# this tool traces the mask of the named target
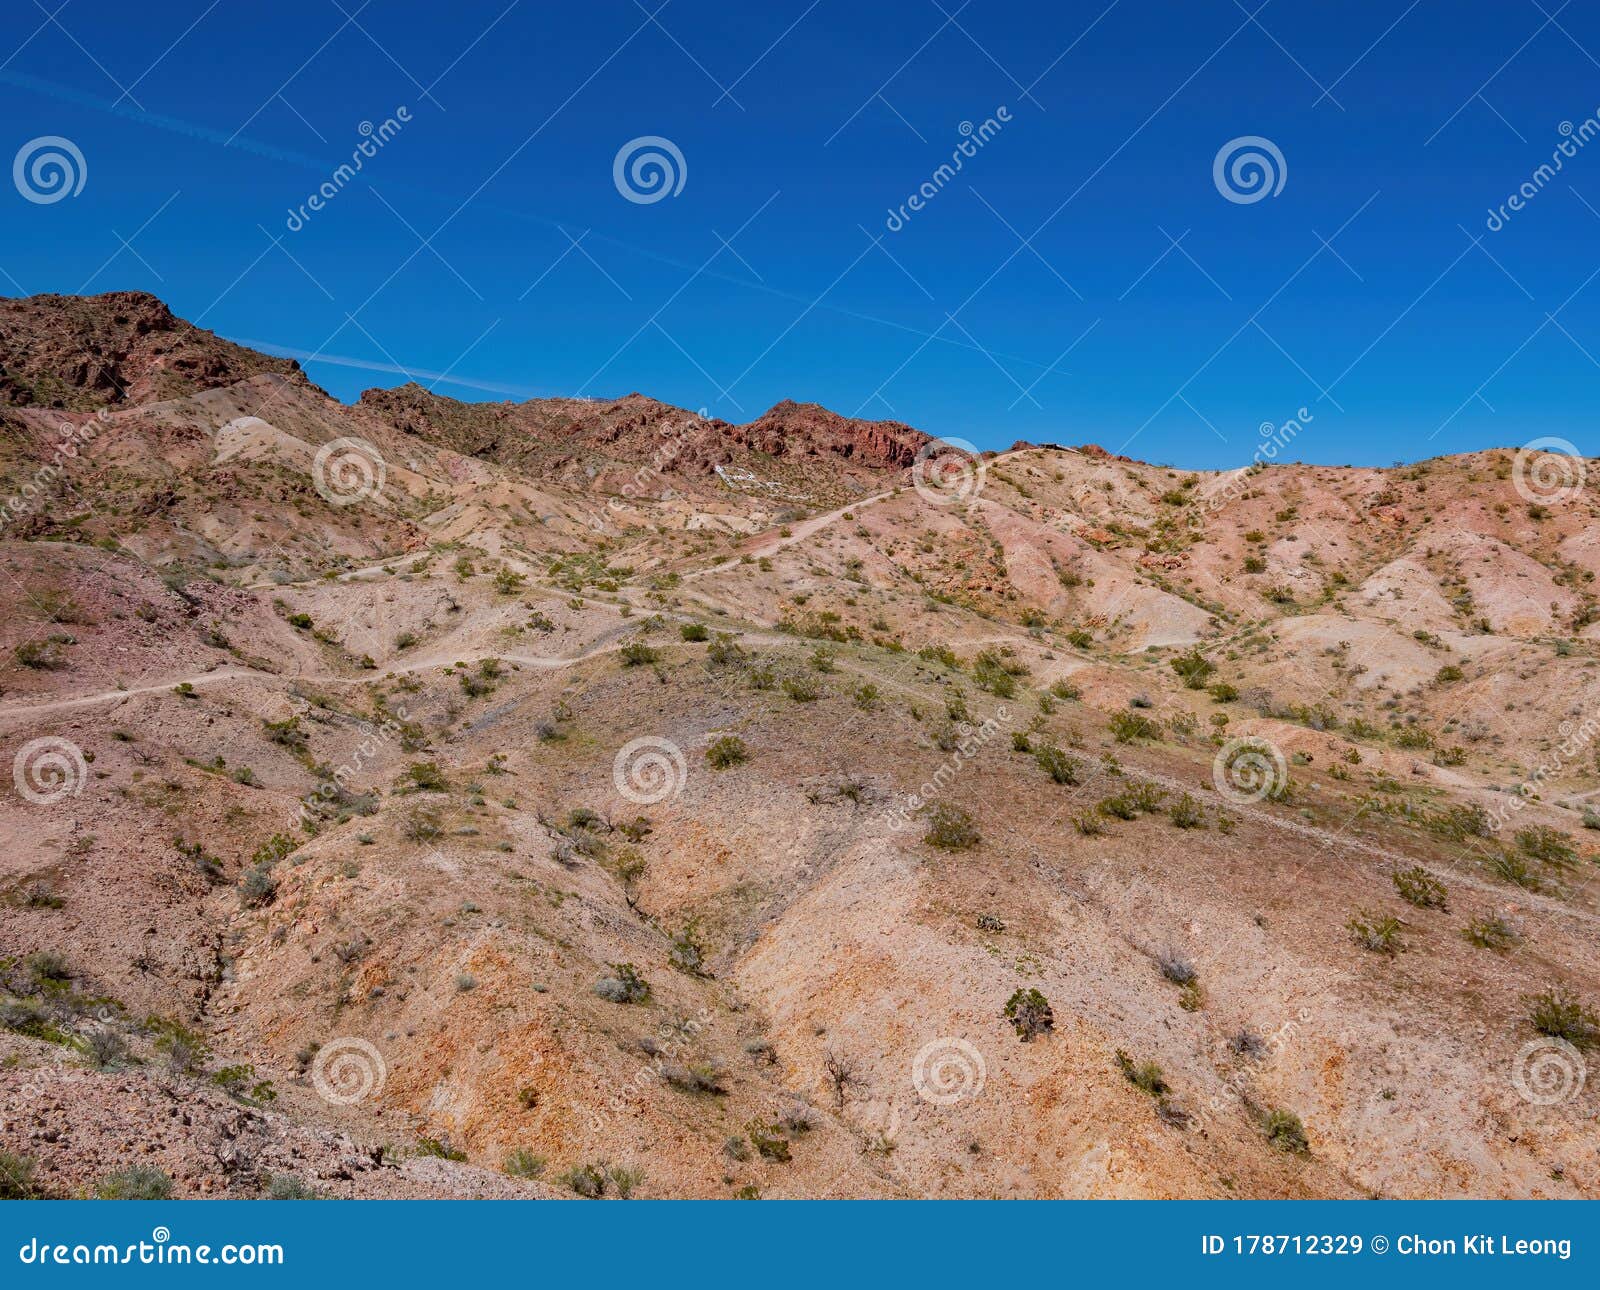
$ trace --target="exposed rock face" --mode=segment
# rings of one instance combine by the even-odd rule
[[[735,438],[753,449],[777,457],[832,457],[882,469],[904,469],[912,464],[919,449],[931,439],[929,435],[895,421],[870,421],[843,417],[815,404],[803,404],[785,399],[755,421],[730,428]]]
[[[904,470],[930,436],[903,424],[846,418],[812,403],[781,402],[755,421],[740,425],[708,417],[635,393],[610,401],[565,398],[537,399],[521,403],[466,403],[436,395],[413,383],[396,389],[364,391],[359,404],[407,432],[459,451],[521,466],[537,460],[552,469],[597,456],[613,461],[652,462],[661,473],[697,478],[712,475],[716,467],[740,464],[750,454],[842,475]]]
[[[126,403],[145,403],[233,384],[255,374],[275,373],[305,380],[296,361],[269,357],[220,338],[175,317],[160,299],[143,292],[116,292],[90,297],[48,295],[0,300],[0,403],[70,410],[88,410]]]

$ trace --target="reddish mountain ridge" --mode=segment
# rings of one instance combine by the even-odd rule
[[[0,298],[0,404],[83,411],[124,404],[142,404],[230,385],[257,374],[274,373],[306,382],[297,361],[270,357],[220,338],[175,316],[159,298],[144,292],[114,292],[91,297],[44,295],[22,298]]]

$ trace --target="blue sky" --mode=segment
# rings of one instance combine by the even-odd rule
[[[13,0],[0,42],[0,152],[11,158],[45,136],[71,140],[87,172],[81,191],[51,202],[0,189],[0,293],[147,289],[219,334],[304,357],[312,377],[342,398],[413,376],[456,398],[643,392],[740,421],[789,396],[999,448],[1017,439],[1099,444],[1143,458],[1202,468],[1247,462],[1262,424],[1312,414],[1294,449],[1307,461],[1377,463],[1558,435],[1595,454],[1600,352],[1600,140],[1579,144],[1600,106],[1600,11],[1562,1],[1127,0],[997,6],[956,0],[586,3],[283,0],[273,5]],[[653,202],[628,201],[613,180],[618,150],[646,135],[669,139],[684,160],[682,190]],[[1282,189],[1253,202],[1227,200],[1214,181],[1214,158],[1231,139],[1267,138],[1284,160]],[[331,180],[373,124],[400,127],[347,183]],[[973,127],[997,124],[945,182],[932,179]],[[935,194],[891,231],[885,221],[927,181]],[[290,230],[291,216],[326,181],[337,193]],[[1489,217],[1527,182],[1534,193],[1489,230]],[[1567,138],[1560,172],[1533,178]]]

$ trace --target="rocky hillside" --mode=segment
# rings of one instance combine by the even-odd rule
[[[643,398],[464,405],[409,385],[341,405],[286,366],[191,330],[143,296],[4,302],[4,364],[17,406],[0,415],[5,613],[0,616],[0,746],[13,763],[0,868],[0,1194],[223,1196],[1596,1196],[1600,807],[1600,464],[1560,454],[1498,449],[1387,470],[1280,465],[1198,474],[1050,444],[971,459],[908,429],[788,403],[738,427]]]

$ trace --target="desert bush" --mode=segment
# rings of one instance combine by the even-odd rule
[[[1035,761],[1054,783],[1075,786],[1082,782],[1081,766],[1079,762],[1065,753],[1057,745],[1042,745],[1034,751]]]
[[[647,1002],[651,993],[651,988],[631,962],[609,964],[611,975],[598,979],[592,990],[597,996],[615,1003],[630,1004]]]
[[[1508,950],[1521,942],[1521,933],[1509,919],[1496,915],[1487,915],[1470,921],[1462,932],[1469,942],[1479,947],[1499,951]]]
[[[438,810],[418,806],[408,812],[402,825],[402,835],[408,840],[418,842],[430,843],[439,837],[442,830],[442,816]]]
[[[503,1172],[512,1177],[527,1179],[539,1179],[547,1166],[546,1158],[526,1148],[515,1148],[505,1156],[502,1165]]]
[[[1105,827],[1099,815],[1091,810],[1073,815],[1073,825],[1079,834],[1085,836],[1099,836],[1105,834]]]
[[[286,1174],[271,1174],[268,1179],[264,1192],[264,1198],[269,1200],[290,1201],[301,1201],[326,1199],[323,1195],[294,1175]]]
[[[1401,922],[1393,916],[1375,914],[1362,910],[1348,920],[1346,926],[1354,942],[1364,949],[1388,955],[1394,955],[1399,948],[1398,937]]]
[[[35,1186],[36,1160],[32,1157],[0,1150],[0,1200],[24,1200],[36,1198],[37,1193]]]
[[[1391,876],[1398,894],[1410,904],[1419,908],[1447,909],[1447,889],[1443,882],[1419,865],[1405,870],[1395,870]]]
[[[735,735],[723,735],[707,747],[705,755],[707,761],[713,769],[724,769],[747,760],[748,751],[743,741]]]
[[[876,684],[866,683],[858,687],[853,693],[853,700],[856,707],[865,711],[875,710],[880,704],[880,692]]]
[[[1541,1034],[1564,1041],[1581,1050],[1593,1046],[1600,1041],[1600,1020],[1563,986],[1549,988],[1528,1000],[1530,1010],[1528,1019],[1533,1028]]]
[[[941,802],[932,806],[927,813],[928,829],[923,840],[930,845],[949,851],[963,851],[977,846],[981,838],[970,814],[962,808],[951,803]]]
[[[1013,1026],[1020,1040],[1027,1043],[1038,1035],[1053,1031],[1053,1011],[1045,996],[1036,988],[1017,989],[1004,1006],[1003,1015]]]
[[[1309,1150],[1309,1142],[1302,1122],[1298,1115],[1283,1109],[1273,1109],[1267,1116],[1264,1127],[1268,1141],[1277,1149],[1286,1153],[1303,1154]]]
[[[1198,981],[1198,972],[1191,960],[1174,950],[1169,949],[1161,952],[1156,956],[1157,965],[1165,980],[1184,987],[1193,984]]]
[[[1215,672],[1215,666],[1195,647],[1187,653],[1170,660],[1170,666],[1176,672],[1186,688],[1197,691],[1205,688],[1209,677]]]
[[[266,864],[256,864],[245,870],[237,883],[241,899],[246,905],[261,906],[271,903],[276,894],[278,883]]]
[[[621,648],[620,655],[625,666],[631,667],[647,665],[655,663],[659,656],[655,649],[642,641],[632,641]]]
[[[1117,1066],[1126,1079],[1138,1088],[1154,1097],[1162,1097],[1170,1091],[1159,1065],[1150,1061],[1137,1064],[1125,1050],[1117,1049],[1114,1055]]]
[[[785,1164],[791,1160],[791,1150],[789,1141],[783,1134],[781,1125],[775,1122],[769,1123],[754,1120],[745,1125],[745,1134],[762,1159]]]
[[[680,626],[680,636],[683,641],[691,643],[705,642],[710,638],[710,632],[706,625],[699,623],[685,623]]]
[[[1204,811],[1197,800],[1189,793],[1185,792],[1169,807],[1169,814],[1173,824],[1181,829],[1203,828],[1205,823]]]
[[[162,1170],[154,1166],[135,1165],[111,1173],[100,1179],[96,1186],[96,1197],[105,1200],[169,1200],[172,1193],[172,1179]]]
[[[1569,835],[1549,826],[1537,825],[1516,833],[1515,841],[1519,850],[1530,857],[1560,867],[1570,866],[1576,860],[1576,852]]]
[[[84,1051],[91,1064],[97,1069],[104,1070],[117,1066],[127,1055],[127,1046],[121,1035],[115,1030],[107,1026],[90,1031],[83,1039]]]
[[[1160,722],[1131,711],[1118,711],[1109,719],[1108,728],[1118,743],[1131,743],[1159,739],[1161,732]]]
[[[973,659],[972,672],[974,682],[980,688],[1001,698],[1014,698],[1017,691],[1016,679],[993,651],[982,651]]]
[[[1488,867],[1494,875],[1504,880],[1525,888],[1534,888],[1540,885],[1526,856],[1513,851],[1501,851],[1491,855],[1488,861]]]
[[[792,701],[800,703],[814,702],[822,695],[821,687],[807,675],[795,673],[787,676],[783,679],[782,686],[783,691]]]

